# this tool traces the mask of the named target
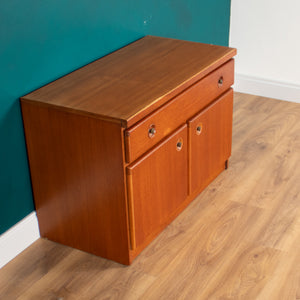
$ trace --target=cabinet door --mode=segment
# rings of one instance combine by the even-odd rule
[[[230,90],[189,121],[189,130],[190,152],[189,162],[190,174],[190,193],[199,192],[211,182],[225,167],[225,163],[231,154],[232,128],[233,92],[231,88]]]
[[[136,162],[127,167],[127,179],[129,210],[129,214],[131,233],[131,243],[132,249],[141,245],[148,240],[146,238],[152,238],[162,230],[171,220],[177,209],[183,201],[187,198],[188,188],[188,164],[187,125],[185,125]]]

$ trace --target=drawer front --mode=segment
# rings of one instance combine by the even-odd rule
[[[129,208],[129,220],[130,228],[131,248],[134,249],[140,246],[150,237],[157,234],[164,228],[183,201],[187,198],[188,190],[188,158],[187,125],[185,125],[134,163],[127,167],[126,171]]]
[[[189,121],[189,141],[190,145],[189,158],[190,185],[189,189],[190,193],[199,192],[209,184],[221,171],[225,169],[225,161],[231,156],[232,128],[233,92],[233,90],[231,89],[220,97],[209,106]]]
[[[185,91],[160,108],[137,124],[125,131],[125,140],[126,160],[128,163],[132,162],[177,128],[200,110],[206,106],[216,98],[230,88],[234,81],[234,60],[232,59],[205,77]]]

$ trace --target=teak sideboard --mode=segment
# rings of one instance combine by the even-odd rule
[[[231,88],[234,80],[234,56],[237,49],[151,36],[147,36],[83,67],[21,98],[21,104],[34,198],[41,236],[57,242],[125,264],[129,264],[227,165],[231,150],[233,92]]]

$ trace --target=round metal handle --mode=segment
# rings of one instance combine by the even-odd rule
[[[203,128],[202,123],[199,123],[196,128],[196,134],[199,135],[201,134],[199,133],[201,133]]]
[[[181,138],[177,141],[176,146],[177,151],[180,151],[182,149],[183,143],[182,138]]]
[[[223,76],[221,76],[218,81],[218,85],[219,87],[222,86],[223,82]]]
[[[200,134],[202,129],[201,125],[199,125],[198,127],[197,125],[196,132],[198,135]]]
[[[148,135],[151,139],[156,133],[156,130],[154,126],[152,127],[148,130]]]

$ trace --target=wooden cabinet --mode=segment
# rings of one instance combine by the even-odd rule
[[[233,94],[232,90],[235,49],[178,40],[147,36],[125,47],[55,81],[21,98],[21,102],[32,184],[41,236],[124,264],[129,264],[225,167],[231,152],[232,108]]]

